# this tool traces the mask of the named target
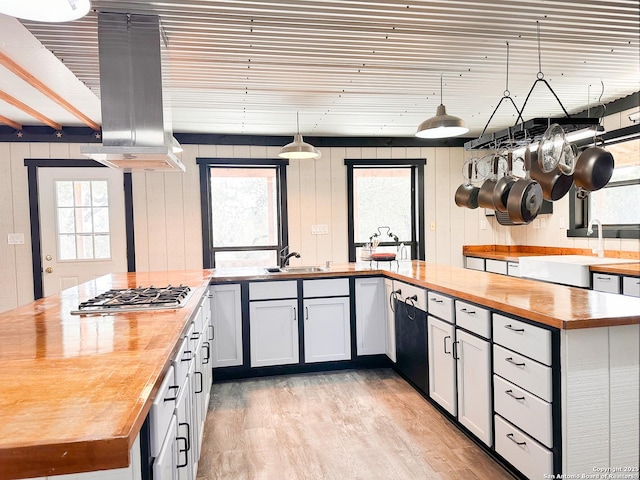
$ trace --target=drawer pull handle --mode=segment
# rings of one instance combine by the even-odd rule
[[[443,339],[443,344],[444,352],[445,354],[449,354],[453,353],[451,351],[447,351],[446,344],[447,343],[446,341],[447,339],[451,339],[451,336],[445,336]]]
[[[430,297],[430,301],[437,303],[443,303],[443,300],[440,300],[432,297],[431,299]]]
[[[611,279],[611,277],[607,277],[597,276],[596,277],[597,280],[606,281],[610,281]]]
[[[505,358],[505,362],[506,361],[516,366],[520,367],[524,367],[525,366],[525,362],[519,363],[513,360],[513,357],[507,357],[509,358]]]
[[[194,353],[190,350],[186,350],[183,352],[183,356],[181,359],[182,362],[190,362],[193,358],[192,353]]]
[[[178,393],[179,389],[179,386],[169,386],[168,389],[170,391],[175,391],[175,392],[174,396],[164,398],[164,402],[174,401],[177,400]]]
[[[460,360],[460,358],[458,355],[458,349],[457,344],[461,343],[459,342],[461,341],[456,341],[452,343],[453,347],[453,358],[456,360]]]
[[[188,439],[185,437],[181,436],[177,436],[176,439],[176,444],[179,440],[184,442],[185,448],[183,449],[179,447],[178,448],[178,455],[181,453],[185,453],[185,459],[184,463],[181,463],[178,459],[178,463],[176,465],[177,468],[182,468],[187,466],[188,464],[188,451],[189,449],[187,447],[188,443]]]
[[[467,313],[469,315],[476,315],[476,311],[472,311],[465,309],[467,308],[462,308],[461,311]]]
[[[200,380],[200,387],[194,392],[197,394],[199,394],[203,392],[203,387],[204,385],[203,380],[203,376],[202,372],[197,371],[193,373],[195,374],[193,375],[198,375],[198,377]]]
[[[519,401],[521,401],[525,400],[525,398],[524,396],[520,397],[516,396],[511,389],[505,391],[506,394]]]
[[[505,436],[515,443],[520,446],[525,445],[526,445],[526,443],[525,441],[521,442],[519,442],[513,438],[514,436],[514,434],[510,433]]]
[[[504,327],[512,331],[517,332],[523,332],[526,330],[523,328],[515,328],[510,324],[508,324],[504,326]]]

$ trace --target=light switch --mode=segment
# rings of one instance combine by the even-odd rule
[[[8,236],[8,244],[11,245],[23,245],[24,243],[24,234],[22,233],[9,233]]]
[[[486,230],[488,225],[486,220],[482,219],[484,220],[480,220],[480,229],[482,230]]]
[[[311,227],[311,231],[312,235],[327,235],[328,233],[328,225],[324,224],[318,224],[316,225],[312,225]]]

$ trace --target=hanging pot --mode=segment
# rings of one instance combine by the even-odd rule
[[[573,174],[569,175],[563,174],[558,166],[547,173],[543,172],[539,165],[536,152],[531,152],[531,167],[530,176],[539,183],[542,189],[544,199],[550,201],[557,201],[566,195],[570,189],[573,183]]]
[[[494,155],[491,162],[492,172],[490,177],[486,179],[480,188],[478,195],[478,207],[495,210],[496,208],[493,195],[494,190],[497,183],[498,163],[501,157]]]
[[[458,207],[463,207],[473,209],[478,208],[478,198],[479,188],[475,186],[471,183],[475,175],[478,175],[475,171],[477,159],[470,159],[463,166],[463,175],[465,178],[465,183],[459,186],[455,193],[455,202]]]
[[[523,225],[531,223],[536,217],[541,209],[543,198],[542,188],[537,181],[531,180],[530,175],[531,164],[532,162],[531,153],[527,147],[525,154],[525,177],[516,181],[512,186],[508,196],[507,209],[510,220],[515,224]]]
[[[507,203],[510,190],[517,179],[512,176],[513,162],[512,153],[510,150],[507,155],[507,174],[498,180],[493,191],[493,202],[495,206],[495,210],[502,212],[507,212]]]
[[[595,191],[604,187],[610,181],[614,168],[614,160],[613,156],[610,152],[599,146],[592,146],[584,150],[577,158],[574,174],[574,181],[577,187],[586,191]]]

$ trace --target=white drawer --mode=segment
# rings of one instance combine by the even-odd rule
[[[455,321],[456,325],[488,339],[490,338],[490,314],[489,310],[459,300],[455,300],[455,311],[456,309]]]
[[[496,345],[494,345],[494,372],[518,386],[530,392],[548,402],[552,402],[552,375],[551,368]]]
[[[467,257],[465,258],[466,268],[469,269],[484,271],[485,269],[485,261],[483,258],[471,257]]]
[[[400,293],[397,294],[398,301],[404,301],[410,297],[417,297],[417,300],[414,300],[416,304],[416,308],[426,312],[428,308],[427,303],[427,291],[424,289],[413,285],[395,281],[394,284],[394,290],[396,291],[400,290]]]
[[[553,447],[552,436],[552,413],[551,404],[546,402],[496,375],[494,375],[494,410],[502,416],[549,448]]]
[[[254,282],[249,284],[249,300],[259,300],[282,299],[297,298],[297,281],[293,280],[288,281],[280,281]]]
[[[185,336],[182,341],[175,358],[172,363],[174,370],[174,377],[175,385],[182,385],[186,379],[191,361],[194,356],[193,353],[191,339],[187,336]]]
[[[507,274],[510,276],[521,277],[520,272],[519,263],[517,262],[508,262],[507,265]]]
[[[629,296],[640,297],[640,278],[636,277],[622,277],[622,293]]]
[[[149,412],[150,444],[150,455],[157,458],[170,424],[176,404],[176,399],[179,387],[174,382],[174,371],[173,366],[170,366],[153,401]]]
[[[502,260],[486,259],[485,262],[485,271],[489,272],[507,275],[507,262]]]
[[[593,290],[602,292],[619,294],[621,293],[620,284],[620,277],[617,275],[606,274],[600,273],[592,273],[592,280]]]
[[[455,319],[454,312],[454,300],[450,297],[431,291],[429,291],[427,295],[428,303],[428,312],[433,315],[451,323],[454,323]]]
[[[346,277],[339,279],[303,280],[303,295],[305,298],[314,297],[346,296],[349,296],[349,281]]]
[[[495,417],[495,448],[498,453],[521,472],[529,479],[535,479],[552,478],[553,470],[553,456],[552,452],[512,425],[497,415]]]
[[[516,320],[497,314],[493,314],[493,338],[494,342],[550,366],[551,364],[551,333],[549,330]]]

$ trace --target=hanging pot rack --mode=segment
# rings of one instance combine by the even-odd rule
[[[520,111],[511,98],[508,89],[508,75],[507,79],[507,87],[500,101],[492,113],[479,138],[464,143],[465,150],[476,150],[487,149],[496,144],[501,145],[508,142],[512,148],[523,147],[530,143],[538,142],[550,124],[557,123],[567,133],[595,126],[597,131],[600,124],[601,118],[597,117],[571,117],[549,83],[545,80],[541,65],[540,30],[540,24],[537,20],[538,61],[539,68],[536,78]],[[540,83],[545,84],[558,102],[565,116],[552,118],[544,117],[539,117],[524,121],[523,116],[525,108],[534,89]],[[518,114],[515,126],[485,135],[486,130],[498,108],[504,100],[510,100]],[[507,42],[507,71],[509,46]]]

